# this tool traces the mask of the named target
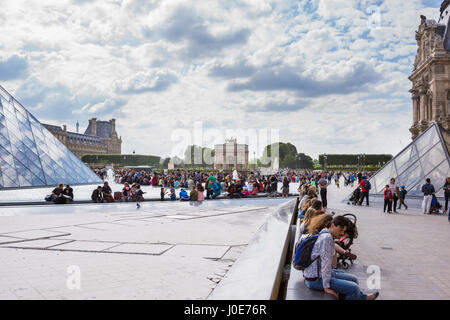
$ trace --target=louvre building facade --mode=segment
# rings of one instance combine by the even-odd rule
[[[121,147],[122,141],[120,136],[119,138],[116,129],[116,120],[112,119],[108,121],[99,121],[95,118],[89,119],[89,125],[83,134],[67,131],[65,124],[61,127],[47,124],[44,124],[45,127],[79,158],[86,154],[121,154]]]

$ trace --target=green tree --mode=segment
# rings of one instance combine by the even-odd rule
[[[309,156],[303,153],[299,153],[298,155],[298,159],[299,165],[298,163],[298,168],[305,169],[312,169],[314,168],[314,164],[313,159]]]

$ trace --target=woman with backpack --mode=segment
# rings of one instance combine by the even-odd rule
[[[362,179],[361,183],[360,181],[361,193],[361,197],[359,201],[359,205],[361,206],[363,201],[364,201],[364,198],[366,198],[366,205],[369,206],[369,190],[371,189],[371,185],[369,181],[365,175]]]
[[[348,227],[348,219],[342,216],[333,217],[332,215],[324,214],[316,217],[312,219],[308,227],[309,233],[313,236],[317,236],[315,241],[312,245],[311,255],[308,258],[309,265],[305,267],[303,274],[306,286],[310,289],[324,291],[328,294],[332,295],[338,300],[340,295],[344,295],[346,300],[375,300],[378,296],[380,292],[376,292],[369,295],[364,294],[360,289],[358,284],[358,280],[355,276],[336,269],[332,269],[333,260],[335,253],[335,244],[334,239],[338,239],[344,235]],[[307,241],[310,235],[303,235],[299,247],[302,241]]]

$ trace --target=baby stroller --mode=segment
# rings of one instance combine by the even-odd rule
[[[349,200],[350,201],[351,201],[353,205],[356,205],[360,199],[361,197],[361,190],[359,186],[358,188],[356,188],[352,194],[352,195]],[[350,204],[349,202],[348,204]]]
[[[348,252],[351,253],[350,247],[352,246],[354,239],[358,238],[358,233],[356,224],[357,220],[356,216],[352,214],[346,214],[342,216],[347,218],[350,222],[350,223],[347,229],[348,239],[344,237],[336,241],[339,246]],[[354,259],[345,254],[339,254],[337,261],[341,264],[344,269],[349,269],[349,264],[347,260],[352,264]],[[351,255],[355,257],[357,256]]]
[[[434,193],[432,196],[432,200],[430,209],[429,214],[440,214],[439,210],[442,209],[442,206],[437,199],[437,198]]]

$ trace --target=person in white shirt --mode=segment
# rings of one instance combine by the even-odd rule
[[[303,275],[305,279],[305,283],[308,288],[315,290],[325,291],[325,293],[330,294],[339,299],[339,294],[344,295],[346,300],[375,300],[378,296],[380,292],[377,292],[367,295],[360,291],[358,283],[358,279],[354,276],[343,271],[332,268],[333,260],[335,253],[335,245],[334,238],[339,238],[343,236],[348,226],[348,219],[342,216],[333,217],[332,215],[324,214],[313,218],[308,227],[309,234],[320,234],[314,245],[311,255],[313,262],[309,267],[304,270]],[[309,235],[304,235],[301,239],[305,238]]]

